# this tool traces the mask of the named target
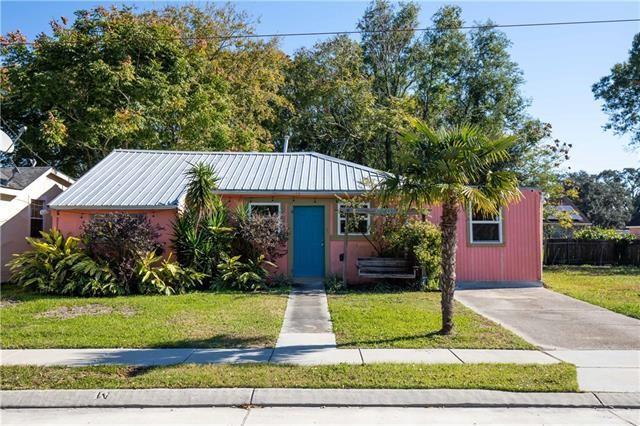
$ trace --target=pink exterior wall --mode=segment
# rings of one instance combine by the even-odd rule
[[[627,227],[628,230],[630,234],[632,234],[640,236],[640,226],[634,226],[632,227]]]
[[[456,272],[458,281],[541,281],[542,277],[542,199],[540,190],[522,189],[522,199],[518,202],[514,203],[503,209],[503,244],[497,245],[474,245],[470,244],[468,221],[466,213],[461,211],[458,218],[458,244]],[[440,223],[441,207],[434,207],[430,219],[434,223]]]
[[[52,223],[52,227],[61,231],[64,236],[70,235],[79,236],[84,222],[90,219],[93,214],[121,212],[136,214],[145,214],[149,219],[152,224],[158,226],[160,230],[159,240],[166,254],[172,251],[171,239],[173,238],[173,222],[176,216],[176,209],[164,209],[162,210],[124,210],[126,211],[113,210],[51,210]]]
[[[469,233],[467,217],[464,211],[459,213],[458,228],[457,280],[462,281],[540,281],[542,270],[542,202],[540,190],[522,189],[523,197],[520,201],[505,208],[503,212],[503,245],[469,245]],[[342,269],[343,237],[337,234],[337,201],[335,197],[327,196],[322,197],[294,196],[287,197],[248,195],[229,195],[222,198],[232,211],[240,202],[269,202],[280,203],[283,218],[288,227],[292,207],[296,205],[323,205],[328,211],[328,221],[325,221],[325,244],[327,248],[325,258],[327,273],[341,275]],[[63,210],[52,212],[53,225],[66,234],[79,235],[81,224],[92,214],[104,211],[92,211]],[[376,256],[375,248],[362,236],[350,236],[348,248],[348,279],[352,282],[358,281],[356,262],[358,257]],[[152,222],[164,228],[160,241],[167,250],[171,249],[172,228],[171,223],[175,217],[176,210],[126,211],[132,213],[146,213]],[[276,273],[291,274],[291,256],[287,254],[276,261],[278,267]],[[441,211],[440,207],[434,207],[429,220],[435,223],[439,222]],[[291,227],[289,227],[291,241]]]

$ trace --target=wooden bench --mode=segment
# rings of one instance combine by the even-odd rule
[[[406,259],[402,258],[363,257],[365,258],[358,258],[357,264],[358,270],[359,277],[378,278],[403,279],[415,279],[419,268]]]

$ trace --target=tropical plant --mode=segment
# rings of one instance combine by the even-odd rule
[[[179,213],[173,225],[174,235],[173,242],[178,262],[183,266],[207,275],[212,280],[217,274],[217,266],[221,259],[221,254],[229,251],[233,236],[232,229],[228,225],[227,210],[218,195],[214,193],[217,180],[213,169],[207,163],[196,163],[187,173],[189,180],[185,202],[185,210]]]
[[[32,249],[16,255],[8,264],[12,273],[11,281],[21,286],[31,288],[39,292],[45,293],[98,296],[119,294],[121,292],[114,274],[105,263],[94,260],[88,256],[80,246],[80,239],[70,236],[65,238],[58,230],[54,229],[49,232],[42,232],[42,239],[26,238]]]
[[[139,279],[139,292],[142,294],[151,294],[158,293],[167,295],[176,294],[182,294],[201,285],[206,275],[188,268],[183,268],[177,262],[173,262],[170,255],[166,258],[156,255],[152,252],[147,252],[141,259],[137,267],[137,272]]]
[[[136,268],[143,255],[148,252],[162,250],[157,240],[159,233],[159,228],[153,225],[145,215],[141,215],[121,213],[108,213],[94,216],[83,224],[81,238],[89,255],[97,261],[103,261],[107,263],[117,278],[119,284],[125,294],[135,293],[137,283]]]
[[[387,236],[389,245],[388,254],[394,256],[402,256],[405,254],[414,262],[421,267],[424,284],[429,288],[437,288],[440,279],[441,267],[441,247],[442,243],[441,232],[432,222],[410,219],[403,226],[395,228]]]
[[[197,229],[202,218],[211,214],[219,207],[220,199],[214,192],[217,188],[217,178],[214,170],[212,166],[206,163],[198,162],[191,167],[186,173],[189,182],[185,198],[185,204],[186,208],[195,214],[196,221],[195,225]]]
[[[440,287],[441,291],[442,323],[441,333],[447,335],[453,331],[453,302],[456,280],[457,225],[459,211],[471,208],[481,213],[498,215],[500,207],[521,196],[515,174],[508,171],[492,171],[492,166],[509,160],[509,151],[516,139],[508,136],[493,139],[486,136],[477,127],[465,126],[433,130],[423,121],[415,119],[410,121],[410,128],[400,134],[402,142],[395,173],[381,183],[378,191],[385,201],[394,200],[405,206],[417,205],[420,209],[437,204],[442,204],[442,214],[440,224],[442,234]]]
[[[265,256],[261,255],[255,260],[249,259],[241,261],[241,255],[233,256],[229,256],[225,254],[222,257],[222,261],[218,266],[220,273],[218,287],[228,288],[243,291],[257,291],[266,289],[268,282],[266,279],[269,273],[265,266],[275,267],[275,264],[265,260]]]

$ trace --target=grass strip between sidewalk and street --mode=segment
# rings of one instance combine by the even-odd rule
[[[513,349],[536,349],[536,347],[498,324],[455,302],[454,331],[451,335],[445,336],[438,333],[441,327],[441,296],[439,292],[404,291],[384,293],[366,292],[353,292],[342,294],[331,294],[328,298],[333,327],[339,347],[350,348],[430,348]]]
[[[543,276],[545,287],[568,296],[593,304],[630,317],[640,319],[640,268],[634,267],[605,267],[583,266],[551,266],[545,267]]]
[[[238,387],[273,388],[342,388],[365,389],[483,389],[528,392],[571,392],[578,391],[577,379],[575,366],[565,363],[547,365],[485,364],[390,364],[305,366],[245,364],[239,365],[186,365],[155,367],[136,367],[114,366],[77,367],[0,366],[1,389],[6,390],[47,389],[188,388],[233,388]]]

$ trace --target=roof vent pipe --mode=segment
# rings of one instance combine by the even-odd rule
[[[288,134],[284,136],[284,140],[283,153],[287,153],[288,151],[288,145],[290,136]]]

